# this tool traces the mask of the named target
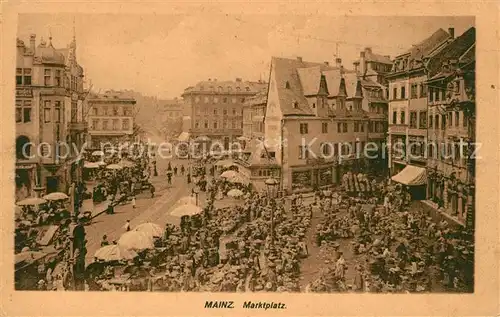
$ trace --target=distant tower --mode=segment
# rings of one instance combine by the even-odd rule
[[[72,63],[76,63],[76,35],[75,24],[75,20],[73,17],[73,38],[71,44],[70,42],[69,51],[69,61]]]

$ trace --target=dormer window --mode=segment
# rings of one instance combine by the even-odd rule
[[[290,85],[288,81],[285,83],[285,88],[288,89],[290,89]]]
[[[298,102],[294,102],[293,105],[294,108],[297,109],[299,108]]]
[[[250,87],[245,87],[246,92],[247,91],[250,91]]]

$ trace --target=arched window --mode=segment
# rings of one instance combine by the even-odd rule
[[[29,138],[25,136],[19,136],[16,140],[16,157],[17,159],[24,160],[28,159],[31,154],[31,147]]]
[[[230,92],[232,91],[232,87],[230,86],[227,87],[229,93]]]

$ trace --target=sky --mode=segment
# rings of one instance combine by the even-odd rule
[[[271,56],[292,57],[300,56],[306,61],[334,63],[337,51],[345,68],[351,68],[363,47],[371,47],[373,52],[394,57],[429,36],[439,28],[447,29],[454,26],[456,37],[474,25],[474,17],[400,17],[349,16],[251,15],[207,14],[197,13],[190,15],[149,15],[73,14],[20,14],[18,22],[18,38],[28,44],[31,32],[37,34],[37,46],[42,36],[46,41],[52,34],[52,43],[57,48],[64,48],[71,42],[74,28],[77,42],[77,59],[84,68],[87,86],[91,83],[93,91],[132,89],[146,95],[165,99],[179,97],[184,89],[208,78],[216,78],[220,81],[241,78],[245,80],[268,80]]]

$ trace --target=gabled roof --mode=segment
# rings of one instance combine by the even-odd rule
[[[437,53],[428,61],[427,67],[429,76],[432,77],[441,72],[441,68],[444,62],[448,62],[449,60],[453,59],[457,60],[472,47],[475,43],[476,38],[475,33],[475,29],[476,28],[472,27],[469,29],[460,36],[456,38]]]
[[[401,55],[410,54],[410,57],[414,59],[418,59],[430,53],[440,44],[447,40],[451,36],[446,31],[440,28],[429,37],[425,39],[417,44],[413,45],[413,47]]]
[[[392,64],[392,62],[389,56],[382,55],[373,53],[374,52],[366,51],[365,52],[365,60],[367,61],[371,61],[379,63],[388,64]]]
[[[459,59],[459,63],[463,65],[475,61],[475,42]]]
[[[298,68],[297,70],[304,95],[308,96],[311,95],[315,95],[319,92],[320,81],[317,79],[321,77],[321,70],[320,66],[313,66],[315,67],[302,68]]]
[[[251,106],[262,105],[267,103],[268,88],[267,90],[267,88],[256,94],[256,95],[246,99],[244,105]]]

